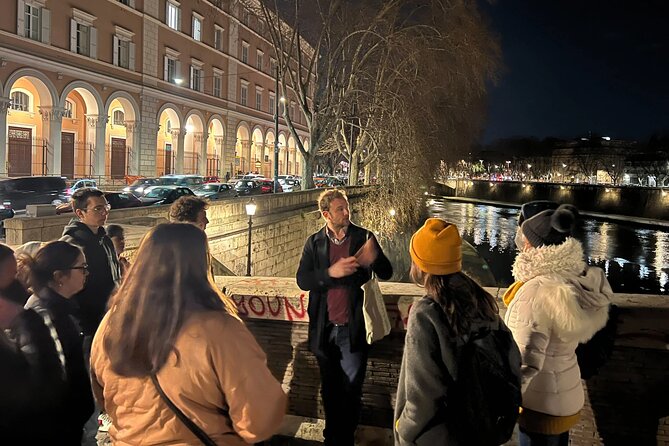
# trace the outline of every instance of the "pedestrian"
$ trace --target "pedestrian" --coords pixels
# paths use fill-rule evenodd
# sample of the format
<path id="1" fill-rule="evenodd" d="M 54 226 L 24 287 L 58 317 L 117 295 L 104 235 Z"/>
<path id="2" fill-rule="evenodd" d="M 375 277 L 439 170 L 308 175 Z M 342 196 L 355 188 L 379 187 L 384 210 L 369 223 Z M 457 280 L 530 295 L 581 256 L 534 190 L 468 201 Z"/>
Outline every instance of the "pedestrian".
<path id="1" fill-rule="evenodd" d="M 74 192 L 71 199 L 74 212 L 79 221 L 74 221 L 65 227 L 61 240 L 74 244 L 82 249 L 88 262 L 89 277 L 84 288 L 73 298 L 79 309 L 79 319 L 84 335 L 84 357 L 87 368 L 90 361 L 90 348 L 93 337 L 103 316 L 107 309 L 107 304 L 110 296 L 120 283 L 121 279 L 121 269 L 115 249 L 104 228 L 111 208 L 104 196 L 103 192 L 95 188 L 80 188 Z M 83 446 L 91 446 L 97 443 L 95 438 L 98 430 L 98 411 L 97 409 L 85 427 Z"/>
<path id="2" fill-rule="evenodd" d="M 72 203 L 74 211 L 79 220 L 72 223 L 65 227 L 61 240 L 71 243 L 82 248 L 88 263 L 88 271 L 89 277 L 86 285 L 74 298 L 80 309 L 80 316 L 82 328 L 85 336 L 85 348 L 89 350 L 92 339 L 102 318 L 106 311 L 108 299 L 120 282 L 120 268 L 115 249 L 111 240 L 106 234 L 104 227 L 111 209 L 104 196 L 103 192 L 94 188 L 79 188 L 72 196 Z"/>
<path id="3" fill-rule="evenodd" d="M 495 299 L 462 271 L 462 243 L 457 227 L 438 218 L 429 218 L 411 238 L 409 251 L 412 261 L 410 275 L 413 281 L 425 290 L 425 296 L 413 304 L 409 315 L 395 408 L 395 445 L 460 445 L 475 444 L 479 446 L 499 445 L 497 432 L 479 432 L 491 424 L 500 425 L 501 412 L 494 415 L 492 424 L 482 419 L 487 414 L 478 407 L 509 407 L 503 435 L 510 437 L 514 428 L 520 402 L 520 357 L 510 333 L 499 316 Z M 507 343 L 495 342 L 486 356 L 496 358 L 493 372 L 479 368 L 473 356 L 464 354 L 467 341 L 480 333 L 500 333 Z M 485 386 L 497 386 L 496 382 L 479 382 L 493 375 L 507 372 L 511 391 L 515 387 L 516 399 L 503 397 L 499 404 L 489 404 L 493 394 L 486 395 Z M 480 339 L 478 345 L 489 346 Z M 501 387 L 510 387 L 503 383 Z"/>
<path id="4" fill-rule="evenodd" d="M 309 293 L 309 326 L 308 341 L 310 350 L 316 355 L 320 370 L 322 399 L 325 413 L 325 423 L 324 436 L 326 445 L 352 446 L 361 410 L 362 386 L 367 365 L 368 349 L 363 311 L 363 284 L 369 281 L 374 273 L 381 279 L 388 280 L 392 275 L 392 266 L 371 232 L 350 222 L 349 202 L 344 190 L 332 189 L 319 194 L 318 203 L 319 209 L 325 222 L 324 227 L 309 237 L 305 244 L 296 277 L 298 286 Z"/>
<path id="5" fill-rule="evenodd" d="M 29 272 L 28 268 L 24 267 L 23 260 L 23 254 L 26 254 L 31 257 L 34 257 L 37 252 L 42 246 L 44 242 L 36 241 L 32 241 L 23 244 L 16 248 L 15 252 L 14 252 L 17 264 L 17 272 L 16 277 L 25 289 L 31 292 L 29 289 L 28 280 Z"/>
<path id="6" fill-rule="evenodd" d="M 113 442 L 119 444 L 200 444 L 194 432 L 200 430 L 216 444 L 236 446 L 266 440 L 278 430 L 286 410 L 287 398 L 280 384 L 267 368 L 265 355 L 250 332 L 237 316 L 234 302 L 217 289 L 209 272 L 207 239 L 203 231 L 190 224 L 170 223 L 156 226 L 147 233 L 139 247 L 135 263 L 111 302 L 110 310 L 103 320 L 93 342 L 91 358 L 91 370 L 94 393 L 98 402 L 113 421 L 108 433 Z M 176 413 L 180 413 L 197 427 L 188 427 Z M 161 259 L 160 266 L 156 266 L 155 259 Z"/>
<path id="7" fill-rule="evenodd" d="M 51 406 L 60 386 L 60 365 L 57 360 L 51 339 L 41 317 L 31 310 L 25 310 L 24 306 L 29 296 L 25 289 L 17 279 L 12 277 L 17 268 L 12 249 L 0 243 L 0 323 L 0 390 L 0 435 L 5 444 L 38 444 L 53 438 L 51 433 L 45 435 L 42 430 L 34 429 L 35 420 L 46 416 L 51 417 L 51 413 L 55 406 Z M 47 418 L 47 425 L 52 418 Z"/>
<path id="8" fill-rule="evenodd" d="M 40 317 L 51 339 L 35 342 L 41 351 L 34 363 L 40 363 L 42 378 L 55 382 L 58 377 L 58 383 L 48 390 L 55 402 L 48 413 L 42 413 L 38 421 L 40 430 L 47 433 L 49 438 L 58 439 L 58 444 L 69 445 L 80 445 L 82 440 L 83 426 L 93 412 L 94 408 L 89 375 L 84 361 L 83 348 L 83 335 L 76 318 L 76 305 L 72 300 L 75 295 L 83 289 L 86 281 L 88 264 L 81 249 L 64 241 L 56 241 L 45 244 L 32 258 L 25 254 L 26 267 L 30 270 L 29 281 L 34 293 L 27 301 L 25 308 L 34 312 Z"/>
<path id="9" fill-rule="evenodd" d="M 578 214 L 573 206 L 562 205 L 554 209 L 542 211 L 522 223 L 518 245 L 522 248 L 513 265 L 513 277 L 519 285 L 504 297 L 508 307 L 505 320 L 520 348 L 523 374 L 522 378 L 523 410 L 519 419 L 521 446 L 551 445 L 566 446 L 569 441 L 569 429 L 579 422 L 580 412 L 584 404 L 584 393 L 575 351 L 579 343 L 587 341 L 606 324 L 612 291 L 602 269 L 587 267 L 581 243 L 571 236 Z"/>
<path id="10" fill-rule="evenodd" d="M 123 227 L 119 225 L 115 224 L 107 225 L 106 230 L 107 235 L 111 240 L 114 247 L 121 270 L 122 277 L 126 277 L 125 276 L 127 272 L 130 267 L 129 261 L 122 255 L 125 250 L 125 232 Z"/>
<path id="11" fill-rule="evenodd" d="M 200 197 L 189 195 L 191 196 L 183 196 L 179 198 L 170 206 L 169 213 L 169 218 L 171 222 L 181 222 L 192 223 L 204 231 L 206 228 L 209 221 L 207 218 L 207 210 L 209 206 L 208 200 Z"/>

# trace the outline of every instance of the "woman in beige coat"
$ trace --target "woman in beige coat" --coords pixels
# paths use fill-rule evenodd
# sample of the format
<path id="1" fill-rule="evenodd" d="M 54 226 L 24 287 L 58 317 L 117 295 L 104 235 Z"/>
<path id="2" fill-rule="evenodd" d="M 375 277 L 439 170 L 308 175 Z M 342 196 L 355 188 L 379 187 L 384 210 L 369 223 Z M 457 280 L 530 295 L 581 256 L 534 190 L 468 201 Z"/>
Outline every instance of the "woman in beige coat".
<path id="1" fill-rule="evenodd" d="M 249 331 L 237 316 L 231 300 L 218 291 L 209 274 L 207 241 L 204 233 L 194 225 L 177 223 L 160 225 L 150 231 L 140 245 L 134 266 L 111 303 L 110 308 L 95 336 L 91 356 L 91 372 L 95 397 L 113 421 L 108 434 L 116 445 L 162 444 L 177 445 L 201 444 L 194 433 L 180 420 L 161 397 L 151 378 L 153 374 L 166 396 L 217 445 L 233 446 L 262 441 L 272 436 L 278 429 L 285 413 L 287 399 L 280 385 L 267 368 L 265 355 Z"/>

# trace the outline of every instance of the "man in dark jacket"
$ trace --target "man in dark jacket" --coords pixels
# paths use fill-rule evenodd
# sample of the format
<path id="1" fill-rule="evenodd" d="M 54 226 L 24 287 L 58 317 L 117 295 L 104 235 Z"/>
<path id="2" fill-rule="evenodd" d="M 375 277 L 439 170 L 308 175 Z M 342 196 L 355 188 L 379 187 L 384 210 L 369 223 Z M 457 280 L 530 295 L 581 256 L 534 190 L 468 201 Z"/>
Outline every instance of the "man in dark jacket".
<path id="1" fill-rule="evenodd" d="M 103 192 L 94 188 L 80 188 L 72 196 L 72 204 L 74 212 L 79 220 L 70 223 L 64 230 L 61 240 L 81 247 L 84 253 L 88 267 L 88 275 L 85 286 L 73 299 L 78 306 L 79 323 L 84 336 L 83 345 L 84 362 L 88 368 L 90 357 L 90 350 L 93 337 L 106 311 L 109 298 L 121 281 L 121 269 L 115 249 L 111 240 L 106 234 L 104 227 L 111 208 L 104 196 Z M 96 444 L 95 437 L 97 430 L 97 410 L 85 426 L 83 444 Z"/>
<path id="2" fill-rule="evenodd" d="M 344 191 L 334 189 L 323 192 L 318 199 L 319 208 L 326 224 L 322 229 L 309 237 L 304 247 L 297 274 L 297 283 L 300 288 L 310 292 L 308 309 L 309 319 L 309 347 L 318 359 L 321 377 L 321 389 L 326 421 L 324 433 L 325 445 L 353 446 L 355 430 L 360 417 L 362 386 L 366 369 L 368 349 L 362 306 L 363 296 L 362 285 L 370 280 L 373 272 L 380 278 L 386 280 L 392 276 L 392 266 L 370 231 L 350 223 L 348 201 Z"/>
<path id="3" fill-rule="evenodd" d="M 92 188 L 80 188 L 72 195 L 72 203 L 73 209 L 79 221 L 73 222 L 65 227 L 61 240 L 74 244 L 82 248 L 88 265 L 88 277 L 84 289 L 73 297 L 79 308 L 80 322 L 84 335 L 91 340 L 85 341 L 85 348 L 90 345 L 93 336 L 106 311 L 107 303 L 111 294 L 120 283 L 121 276 L 119 262 L 111 239 L 107 236 L 104 228 L 110 209 L 102 191 Z"/>

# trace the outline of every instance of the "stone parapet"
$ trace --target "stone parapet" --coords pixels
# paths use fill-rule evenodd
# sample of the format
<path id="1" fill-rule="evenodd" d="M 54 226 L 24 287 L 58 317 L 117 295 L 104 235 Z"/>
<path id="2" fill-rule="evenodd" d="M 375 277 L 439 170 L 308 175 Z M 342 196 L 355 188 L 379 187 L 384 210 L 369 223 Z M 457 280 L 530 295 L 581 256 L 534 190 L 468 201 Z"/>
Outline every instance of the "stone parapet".
<path id="1" fill-rule="evenodd" d="M 572 445 L 651 444 L 669 445 L 669 381 L 665 378 L 669 365 L 669 301 L 664 296 L 616 294 L 613 302 L 622 309 L 615 349 L 611 358 L 598 375 L 586 381 L 586 402 L 580 423 L 572 430 Z M 313 421 L 323 418 L 319 389 L 318 367 L 315 358 L 307 349 L 308 294 L 297 287 L 294 278 L 260 277 L 217 277 L 216 282 L 235 301 L 241 315 L 268 355 L 268 363 L 275 376 L 281 380 L 290 397 L 289 414 L 308 421 L 296 432 L 307 431 L 312 439 L 321 438 L 322 422 Z M 393 329 L 389 336 L 371 346 L 369 363 L 364 387 L 362 424 L 386 431 L 379 438 L 379 429 L 362 429 L 360 444 L 391 444 L 388 439 L 403 348 L 406 322 L 412 302 L 423 295 L 423 289 L 411 284 L 380 282 Z M 505 289 L 487 288 L 494 295 L 500 297 Z M 366 438 L 367 434 L 377 438 L 376 443 Z"/>

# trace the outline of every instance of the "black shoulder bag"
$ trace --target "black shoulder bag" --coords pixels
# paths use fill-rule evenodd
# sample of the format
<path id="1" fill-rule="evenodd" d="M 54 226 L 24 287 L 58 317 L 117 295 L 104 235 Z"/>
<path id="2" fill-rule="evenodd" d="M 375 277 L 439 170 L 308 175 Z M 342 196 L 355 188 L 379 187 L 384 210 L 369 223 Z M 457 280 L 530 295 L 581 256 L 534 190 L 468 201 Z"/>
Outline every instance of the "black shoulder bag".
<path id="1" fill-rule="evenodd" d="M 160 396 L 167 405 L 182 423 L 206 446 L 217 446 L 217 443 L 213 440 L 198 426 L 181 411 L 169 398 L 164 392 L 159 383 L 156 375 L 152 373 L 151 379 Z"/>

